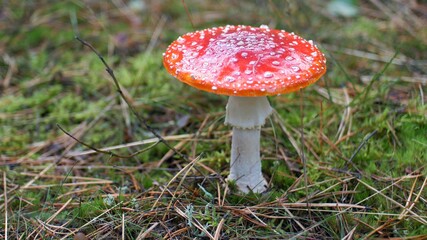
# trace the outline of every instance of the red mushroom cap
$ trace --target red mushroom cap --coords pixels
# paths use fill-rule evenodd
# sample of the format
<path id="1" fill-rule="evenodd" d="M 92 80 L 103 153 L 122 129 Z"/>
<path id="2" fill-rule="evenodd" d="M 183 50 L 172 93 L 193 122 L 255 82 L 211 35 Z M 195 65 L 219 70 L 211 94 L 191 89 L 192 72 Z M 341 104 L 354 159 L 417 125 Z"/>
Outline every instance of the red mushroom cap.
<path id="1" fill-rule="evenodd" d="M 317 81 L 326 71 L 326 59 L 312 41 L 308 41 L 292 33 L 281 30 L 270 29 L 266 26 L 257 27 L 243 26 L 227 26 L 207 29 L 186 34 L 180 37 L 169 46 L 164 55 L 163 63 L 169 73 L 181 81 L 202 90 L 225 95 L 250 97 L 283 94 L 301 89 Z"/>

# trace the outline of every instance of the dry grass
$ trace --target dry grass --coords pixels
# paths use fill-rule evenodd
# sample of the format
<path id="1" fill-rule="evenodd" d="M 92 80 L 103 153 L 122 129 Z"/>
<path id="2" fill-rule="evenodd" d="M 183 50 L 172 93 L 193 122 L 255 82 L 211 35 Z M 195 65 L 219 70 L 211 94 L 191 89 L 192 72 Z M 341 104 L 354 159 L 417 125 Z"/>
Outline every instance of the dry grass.
<path id="1" fill-rule="evenodd" d="M 0 237 L 12 239 L 324 239 L 427 239 L 427 174 L 426 40 L 427 6 L 419 1 L 360 1 L 358 15 L 352 18 L 337 17 L 328 12 L 321 1 L 223 1 L 114 1 L 85 1 L 59 2 L 45 1 L 37 2 L 4 1 L 0 13 L 0 164 L 2 175 L 0 202 L 2 228 Z M 162 67 L 161 53 L 171 41 L 181 34 L 196 29 L 225 24 L 268 25 L 294 32 L 316 41 L 328 56 L 328 72 L 318 84 L 301 92 L 270 99 L 277 111 L 263 130 L 263 170 L 272 187 L 264 194 L 241 195 L 224 179 L 227 175 L 230 129 L 223 125 L 225 98 L 191 89 L 173 80 Z M 94 53 L 73 38 L 76 34 L 97 49 L 114 72 L 121 90 Z"/>

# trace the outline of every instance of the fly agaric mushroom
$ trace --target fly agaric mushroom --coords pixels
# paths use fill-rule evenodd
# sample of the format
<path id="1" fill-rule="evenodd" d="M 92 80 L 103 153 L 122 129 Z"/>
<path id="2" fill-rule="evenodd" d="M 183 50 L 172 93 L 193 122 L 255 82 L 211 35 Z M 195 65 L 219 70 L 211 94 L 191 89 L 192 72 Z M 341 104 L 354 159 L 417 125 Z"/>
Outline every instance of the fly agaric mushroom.
<path id="1" fill-rule="evenodd" d="M 266 119 L 273 111 L 266 96 L 276 95 L 296 91 L 317 81 L 326 72 L 326 59 L 312 41 L 308 41 L 292 33 L 281 30 L 270 29 L 263 24 L 260 28 L 240 25 L 234 26 L 216 27 L 185 34 L 172 43 L 165 52 L 163 63 L 169 73 L 181 81 L 198 89 L 218 94 L 229 96 L 226 111 L 225 124 L 233 126 L 230 174 L 227 179 L 235 180 L 239 190 L 245 193 L 251 191 L 259 193 L 265 191 L 267 187 L 267 183 L 261 172 L 260 143 L 260 130 Z"/>

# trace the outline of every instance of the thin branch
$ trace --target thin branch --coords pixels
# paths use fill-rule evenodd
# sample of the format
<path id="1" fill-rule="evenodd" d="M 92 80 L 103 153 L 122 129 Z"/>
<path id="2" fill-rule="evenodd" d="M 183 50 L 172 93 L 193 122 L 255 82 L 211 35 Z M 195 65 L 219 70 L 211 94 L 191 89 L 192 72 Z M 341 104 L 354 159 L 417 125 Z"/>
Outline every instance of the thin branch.
<path id="1" fill-rule="evenodd" d="M 369 140 L 371 138 L 378 132 L 378 130 L 374 130 L 374 131 L 368 134 L 359 145 L 358 147 L 347 162 L 346 162 L 345 166 L 346 170 L 348 168 L 350 164 L 360 173 L 360 171 L 352 162 L 355 157 L 359 152 L 366 144 Z"/>
<path id="2" fill-rule="evenodd" d="M 75 140 L 77 142 L 96 152 L 106 154 L 119 158 L 131 158 L 152 148 L 158 144 L 160 142 L 158 141 L 149 146 L 130 155 L 120 155 L 116 154 L 111 151 L 107 151 L 100 149 L 94 147 L 80 140 L 69 133 L 65 130 L 58 124 L 57 123 L 57 127 L 64 133 L 68 136 Z"/>
<path id="3" fill-rule="evenodd" d="M 131 111 L 136 117 L 141 124 L 156 137 L 160 140 L 158 141 L 162 143 L 171 150 L 177 155 L 188 162 L 192 162 L 188 157 L 180 152 L 166 141 L 156 130 L 152 128 L 142 116 L 138 113 L 130 102 L 126 97 L 122 90 L 118 81 L 113 71 L 99 52 L 89 43 L 81 39 L 80 37 L 76 36 L 75 39 L 85 46 L 91 49 L 98 57 L 102 62 L 105 67 L 108 74 L 109 74 L 113 81 L 117 91 L 121 97 L 126 103 Z M 195 166 L 192 167 L 206 178 L 205 174 L 201 170 Z M 211 180 L 208 177 L 207 180 L 213 187 L 214 185 Z"/>
<path id="4" fill-rule="evenodd" d="M 185 0 L 181 0 L 182 5 L 183 5 L 186 12 L 188 18 L 190 22 L 193 29 L 195 29 L 195 27 L 192 19 L 191 14 L 185 2 Z"/>
<path id="5" fill-rule="evenodd" d="M 304 178 L 305 192 L 307 197 L 306 199 L 306 203 L 310 220 L 313 219 L 311 213 L 310 203 L 310 199 L 308 197 L 308 181 L 307 162 L 304 151 L 305 142 L 304 137 L 304 107 L 303 103 L 304 97 L 302 89 L 301 88 L 299 92 L 300 94 L 300 103 L 301 123 L 301 158 L 303 165 L 303 172 Z"/>
<path id="6" fill-rule="evenodd" d="M 150 126 L 148 124 L 146 120 L 137 112 L 133 106 L 125 96 L 123 93 L 118 81 L 113 71 L 99 52 L 89 43 L 81 39 L 80 37 L 76 36 L 75 39 L 77 40 L 85 46 L 91 49 L 98 57 L 102 62 L 105 67 L 107 72 L 111 77 L 115 85 L 117 91 L 129 107 L 129 108 L 132 112 L 137 118 L 140 123 L 149 131 L 156 137 L 158 138 L 161 143 L 162 143 L 176 154 L 182 158 L 188 161 L 188 157 L 181 153 L 168 143 L 161 135 L 157 133 L 157 131 Z"/>

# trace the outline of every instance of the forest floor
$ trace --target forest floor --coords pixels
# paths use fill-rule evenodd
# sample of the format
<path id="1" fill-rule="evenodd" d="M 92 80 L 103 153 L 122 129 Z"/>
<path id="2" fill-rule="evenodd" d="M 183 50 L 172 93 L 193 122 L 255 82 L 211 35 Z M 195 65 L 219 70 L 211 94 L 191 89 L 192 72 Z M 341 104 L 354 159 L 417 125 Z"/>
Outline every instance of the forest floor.
<path id="1" fill-rule="evenodd" d="M 355 239 L 427 239 L 427 4 L 415 0 L 319 1 L 228 1 L 166 0 L 42 1 L 3 1 L 0 11 L 0 238 L 21 239 Z M 162 65 L 162 54 L 170 43 L 186 32 L 226 24 L 262 25 L 293 32 L 307 39 L 313 39 L 327 57 L 328 72 L 315 84 L 299 92 L 268 98 L 276 111 L 262 130 L 262 148 L 263 172 L 270 186 L 266 193 L 241 194 L 226 179 L 229 169 L 231 128 L 223 124 L 227 98 L 197 90 L 181 83 L 168 74 Z M 101 54 L 114 73 L 130 106 L 126 104 L 98 56 L 74 37 L 87 41 Z M 145 123 L 182 154 L 176 154 L 156 137 Z"/>

